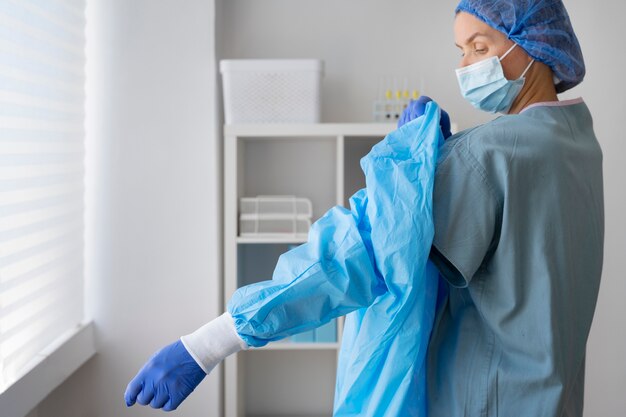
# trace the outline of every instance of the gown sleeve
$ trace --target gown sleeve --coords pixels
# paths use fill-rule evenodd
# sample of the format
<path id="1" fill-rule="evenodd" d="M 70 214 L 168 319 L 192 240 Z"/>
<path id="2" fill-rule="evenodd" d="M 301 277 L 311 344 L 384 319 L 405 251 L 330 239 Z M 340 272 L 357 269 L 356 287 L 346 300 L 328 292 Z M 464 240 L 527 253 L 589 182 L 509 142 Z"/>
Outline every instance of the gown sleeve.
<path id="1" fill-rule="evenodd" d="M 249 346 L 260 347 L 277 340 L 321 326 L 331 320 L 372 304 L 375 299 L 386 291 L 385 281 L 377 270 L 371 242 L 371 229 L 366 212 L 368 199 L 366 189 L 361 189 L 350 198 L 350 210 L 339 206 L 334 207 L 312 225 L 307 242 L 287 252 L 280 256 L 271 280 L 251 284 L 237 289 L 227 305 L 227 310 L 233 317 L 237 333 Z"/>

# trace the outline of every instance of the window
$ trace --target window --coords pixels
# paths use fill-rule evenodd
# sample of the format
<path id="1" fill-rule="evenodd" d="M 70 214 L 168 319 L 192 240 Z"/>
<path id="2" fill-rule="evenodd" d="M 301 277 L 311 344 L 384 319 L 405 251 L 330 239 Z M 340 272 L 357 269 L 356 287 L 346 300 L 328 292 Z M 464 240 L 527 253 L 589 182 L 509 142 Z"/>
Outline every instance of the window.
<path id="1" fill-rule="evenodd" d="M 63 334 L 78 325 L 83 320 L 84 139 L 85 67 L 85 0 L 1 0 L 0 5 L 0 393 L 16 379 L 36 360 L 41 352 Z"/>

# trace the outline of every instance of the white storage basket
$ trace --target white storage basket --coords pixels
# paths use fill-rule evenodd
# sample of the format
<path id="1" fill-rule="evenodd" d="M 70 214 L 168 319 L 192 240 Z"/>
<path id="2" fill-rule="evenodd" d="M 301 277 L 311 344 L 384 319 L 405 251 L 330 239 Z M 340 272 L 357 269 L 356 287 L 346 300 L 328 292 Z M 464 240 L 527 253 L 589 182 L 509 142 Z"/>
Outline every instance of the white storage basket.
<path id="1" fill-rule="evenodd" d="M 307 235 L 311 225 L 312 207 L 310 200 L 305 198 L 297 198 L 293 196 L 260 196 L 240 199 L 239 232 L 240 236 L 269 236 L 296 235 Z"/>
<path id="2" fill-rule="evenodd" d="M 310 200 L 305 198 L 298 198 L 294 196 L 262 196 L 253 197 L 244 197 L 240 199 L 240 215 L 281 216 L 290 218 L 295 216 L 311 218 L 312 214 L 312 205 Z"/>
<path id="3" fill-rule="evenodd" d="M 271 218 L 265 217 L 263 218 L 243 216 L 240 219 L 240 236 L 245 237 L 281 237 L 285 235 L 304 236 L 308 234 L 311 224 L 310 219 L 300 218 Z"/>
<path id="4" fill-rule="evenodd" d="M 225 120 L 226 124 L 253 123 L 320 123 L 321 79 L 323 75 L 323 62 L 319 60 L 222 60 L 219 67 L 223 77 L 223 92 Z"/>

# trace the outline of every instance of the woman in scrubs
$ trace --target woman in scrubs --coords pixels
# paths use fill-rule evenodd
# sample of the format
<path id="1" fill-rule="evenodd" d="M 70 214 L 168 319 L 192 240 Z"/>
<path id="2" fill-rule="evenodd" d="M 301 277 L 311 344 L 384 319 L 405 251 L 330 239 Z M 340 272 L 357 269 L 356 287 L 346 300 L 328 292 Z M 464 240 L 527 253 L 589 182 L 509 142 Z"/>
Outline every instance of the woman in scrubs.
<path id="1" fill-rule="evenodd" d="M 602 266 L 604 222 L 603 213 L 602 153 L 593 132 L 591 115 L 582 99 L 559 101 L 557 94 L 580 84 L 585 72 L 581 50 L 561 0 L 462 0 L 456 10 L 454 28 L 456 45 L 463 53 L 457 74 L 462 95 L 479 110 L 504 114 L 493 121 L 449 137 L 439 151 L 433 195 L 434 238 L 429 257 L 440 272 L 440 295 L 426 360 L 429 417 L 492 416 L 583 417 L 585 349 L 597 298 Z M 125 397 L 128 406 L 137 402 L 166 410 L 175 409 L 217 363 L 230 354 L 247 348 L 246 341 L 262 333 L 271 334 L 270 324 L 247 319 L 263 306 L 264 298 L 246 298 L 246 312 L 239 315 L 238 328 L 228 312 L 155 354 L 128 386 Z M 400 125 L 422 115 L 427 98 L 420 98 L 404 112 Z M 282 326 L 287 319 L 274 317 Z M 242 335 L 244 324 L 251 334 Z"/>
<path id="2" fill-rule="evenodd" d="M 438 163 L 434 196 L 435 237 L 430 257 L 445 278 L 448 296 L 440 306 L 429 345 L 428 382 L 429 416 L 582 416 L 586 344 L 597 299 L 602 267 L 604 222 L 603 207 L 602 154 L 593 131 L 591 115 L 582 99 L 559 101 L 557 95 L 581 82 L 585 73 L 582 54 L 562 1 L 533 1 L 463 0 L 458 7 L 454 25 L 455 41 L 463 56 L 457 74 L 462 94 L 479 110 L 505 114 L 493 121 L 448 138 Z M 417 102 L 406 112 L 413 115 L 420 110 Z"/>

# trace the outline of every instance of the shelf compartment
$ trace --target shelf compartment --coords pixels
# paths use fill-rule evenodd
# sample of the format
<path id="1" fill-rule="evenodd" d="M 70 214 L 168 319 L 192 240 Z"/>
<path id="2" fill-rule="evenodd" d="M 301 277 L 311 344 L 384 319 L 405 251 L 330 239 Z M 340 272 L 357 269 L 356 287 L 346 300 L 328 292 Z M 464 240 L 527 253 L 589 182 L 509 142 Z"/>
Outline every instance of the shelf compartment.
<path id="1" fill-rule="evenodd" d="M 258 349 L 238 353 L 242 370 L 245 411 L 245 415 L 298 416 L 307 415 L 331 415 L 334 396 L 334 385 L 336 377 L 337 351 L 333 349 L 325 350 L 285 350 L 281 351 Z"/>
<path id="2" fill-rule="evenodd" d="M 237 288 L 258 282 L 271 280 L 280 255 L 289 251 L 291 247 L 298 246 L 294 244 L 283 242 L 274 244 L 253 243 L 238 245 L 237 248 L 238 255 L 237 256 L 238 270 Z"/>
<path id="3" fill-rule="evenodd" d="M 351 137 L 344 140 L 344 203 L 345 207 L 349 207 L 349 199 L 357 191 L 365 187 L 365 177 L 360 165 L 360 160 L 369 153 L 373 146 L 382 140 L 382 138 L 368 137 Z"/>
<path id="4" fill-rule="evenodd" d="M 300 198 L 308 198 L 312 204 L 312 223 L 336 204 L 337 172 L 336 138 L 325 138 L 315 137 L 295 138 L 268 138 L 258 141 L 254 141 L 249 139 L 239 140 L 240 160 L 237 175 L 239 179 L 237 201 L 239 205 L 239 198 L 250 197 L 261 195 L 290 195 Z M 242 212 L 238 206 L 237 212 Z"/>

